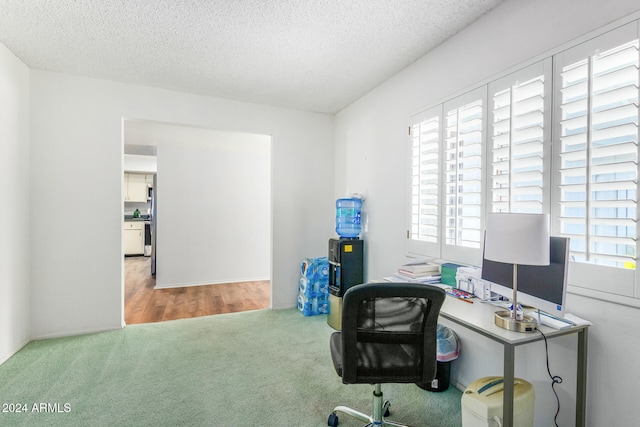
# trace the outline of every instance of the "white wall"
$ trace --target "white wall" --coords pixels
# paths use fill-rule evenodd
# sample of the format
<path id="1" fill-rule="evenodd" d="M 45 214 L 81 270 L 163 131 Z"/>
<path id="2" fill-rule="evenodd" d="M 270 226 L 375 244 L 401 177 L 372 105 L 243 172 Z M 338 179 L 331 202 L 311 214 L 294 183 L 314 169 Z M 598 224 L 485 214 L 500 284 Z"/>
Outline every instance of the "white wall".
<path id="1" fill-rule="evenodd" d="M 157 263 L 156 288 L 262 280 L 269 280 L 270 256 L 270 136 L 209 131 L 207 140 L 158 145 L 158 169 L 156 195 L 158 199 L 157 212 Z"/>
<path id="2" fill-rule="evenodd" d="M 325 255 L 327 238 L 333 235 L 333 195 L 331 179 L 333 175 L 333 116 L 232 101 L 36 70 L 31 70 L 31 148 L 32 212 L 31 229 L 34 236 L 31 269 L 32 295 L 32 338 L 75 334 L 120 327 L 123 321 L 122 304 L 123 265 L 121 255 L 122 197 L 122 118 L 131 118 L 181 124 L 212 129 L 268 135 L 272 136 L 272 215 L 272 307 L 279 308 L 295 306 L 300 262 L 304 257 Z M 75 202 L 94 214 L 88 216 L 76 216 L 70 207 Z"/>
<path id="3" fill-rule="evenodd" d="M 29 341 L 29 266 L 30 233 L 29 218 L 30 214 L 29 195 L 29 69 L 8 50 L 4 45 L 0 44 L 0 222 L 1 226 L 0 237 L 0 364 Z"/>
<path id="4" fill-rule="evenodd" d="M 406 69 L 340 112 L 336 117 L 336 177 L 334 193 L 337 197 L 348 191 L 365 192 L 368 217 L 366 263 L 369 277 L 382 277 L 395 270 L 404 259 L 406 240 L 406 199 L 408 156 L 408 116 L 504 71 L 640 9 L 636 0 L 607 1 L 605 8 L 599 0 L 567 1 L 542 0 L 530 1 L 509 0 Z M 636 380 L 640 375 L 637 357 L 640 352 L 640 341 L 629 337 L 638 337 L 638 310 L 569 294 L 567 305 L 570 312 L 595 322 L 590 331 L 588 365 L 589 370 L 587 419 L 589 426 L 597 427 L 605 425 L 620 426 L 635 425 L 640 417 L 640 406 L 635 403 Z M 502 355 L 492 342 L 474 336 L 455 326 L 464 347 L 461 358 L 453 364 L 452 380 L 464 386 L 476 378 L 487 375 L 501 375 Z M 543 345 L 517 349 L 516 373 L 536 384 L 536 426 L 553 425 L 555 402 L 546 373 Z M 574 424 L 575 337 L 568 337 L 550 342 L 551 370 L 566 380 L 560 387 L 561 405 L 559 425 Z"/>

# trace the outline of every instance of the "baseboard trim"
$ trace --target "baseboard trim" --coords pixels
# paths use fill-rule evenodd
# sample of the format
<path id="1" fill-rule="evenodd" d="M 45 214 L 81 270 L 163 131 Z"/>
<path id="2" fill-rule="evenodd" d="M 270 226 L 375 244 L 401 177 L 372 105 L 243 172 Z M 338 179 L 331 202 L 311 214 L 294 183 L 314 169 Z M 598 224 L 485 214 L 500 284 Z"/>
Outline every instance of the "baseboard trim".
<path id="1" fill-rule="evenodd" d="M 40 340 L 45 339 L 60 338 L 74 336 L 86 335 L 96 333 L 105 332 L 123 329 L 122 325 L 119 324 L 109 327 L 94 329 L 79 330 L 68 332 L 59 333 L 55 333 L 40 335 L 33 337 L 30 341 Z"/>
<path id="2" fill-rule="evenodd" d="M 270 281 L 269 278 L 250 278 L 239 280 L 235 279 L 230 281 L 229 280 L 200 282 L 191 282 L 179 283 L 167 285 L 155 285 L 153 289 L 169 289 L 185 287 L 200 286 L 205 286 L 225 284 L 243 283 L 252 282 L 257 282 Z"/>
<path id="3" fill-rule="evenodd" d="M 10 350 L 8 354 L 0 357 L 0 365 L 1 365 L 8 360 L 14 355 L 27 345 L 28 343 L 32 341 L 31 339 L 27 339 L 17 346 L 15 350 Z"/>

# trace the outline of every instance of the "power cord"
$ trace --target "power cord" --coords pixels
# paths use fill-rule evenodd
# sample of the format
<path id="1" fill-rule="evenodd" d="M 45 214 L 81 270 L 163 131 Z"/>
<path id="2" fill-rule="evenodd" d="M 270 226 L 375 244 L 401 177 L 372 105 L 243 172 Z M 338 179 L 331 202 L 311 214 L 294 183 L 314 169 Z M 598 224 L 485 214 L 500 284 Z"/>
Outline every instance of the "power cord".
<path id="1" fill-rule="evenodd" d="M 556 427 L 558 427 L 557 418 L 559 414 L 560 410 L 560 402 L 559 397 L 555 388 L 555 384 L 561 384 L 563 381 L 562 377 L 556 375 L 556 376 L 552 375 L 550 370 L 548 344 L 547 339 L 545 335 L 542 331 L 538 330 L 542 336 L 544 340 L 545 345 L 546 361 L 547 370 L 548 374 L 552 381 L 551 387 L 554 394 L 556 398 L 557 404 L 557 410 L 554 417 L 554 423 Z"/>

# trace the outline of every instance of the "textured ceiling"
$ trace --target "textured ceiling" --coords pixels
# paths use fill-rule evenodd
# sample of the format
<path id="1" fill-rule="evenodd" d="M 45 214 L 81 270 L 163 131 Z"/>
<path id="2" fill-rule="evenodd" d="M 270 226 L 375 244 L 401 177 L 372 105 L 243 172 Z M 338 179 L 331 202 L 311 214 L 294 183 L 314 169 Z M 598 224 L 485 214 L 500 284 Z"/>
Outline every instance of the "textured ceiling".
<path id="1" fill-rule="evenodd" d="M 0 0 L 0 41 L 29 67 L 237 100 L 334 114 L 404 68 L 499 4 L 502 0 L 76 0 Z"/>

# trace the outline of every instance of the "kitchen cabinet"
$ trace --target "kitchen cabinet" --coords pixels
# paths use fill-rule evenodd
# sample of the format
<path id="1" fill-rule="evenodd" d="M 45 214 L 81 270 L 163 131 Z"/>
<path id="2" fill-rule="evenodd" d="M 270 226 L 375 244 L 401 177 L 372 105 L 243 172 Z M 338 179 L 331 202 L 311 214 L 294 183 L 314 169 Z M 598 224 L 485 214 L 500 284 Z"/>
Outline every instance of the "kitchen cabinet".
<path id="1" fill-rule="evenodd" d="M 146 174 L 130 173 L 125 173 L 124 184 L 124 201 L 129 202 L 146 202 L 148 194 L 146 178 Z"/>
<path id="2" fill-rule="evenodd" d="M 144 233 L 145 221 L 124 221 L 124 255 L 140 255 L 144 254 Z"/>

